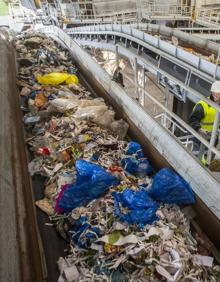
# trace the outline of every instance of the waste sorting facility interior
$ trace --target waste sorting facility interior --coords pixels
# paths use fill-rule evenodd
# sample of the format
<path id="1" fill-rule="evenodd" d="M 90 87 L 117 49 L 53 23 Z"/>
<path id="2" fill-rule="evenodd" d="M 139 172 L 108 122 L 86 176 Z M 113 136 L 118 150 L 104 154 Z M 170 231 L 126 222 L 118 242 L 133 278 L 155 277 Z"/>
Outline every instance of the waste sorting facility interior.
<path id="1" fill-rule="evenodd" d="M 134 152 L 135 164 L 139 162 L 142 157 L 145 161 L 149 160 L 153 167 L 153 172 L 140 177 L 127 171 L 127 164 L 123 165 L 123 160 L 126 156 L 120 156 L 118 160 L 116 172 L 114 170 L 116 166 L 104 166 L 105 172 L 122 181 L 126 179 L 125 184 L 134 183 L 131 190 L 137 192 L 141 185 L 147 189 L 148 185 L 162 168 L 167 168 L 176 170 L 183 177 L 189 175 L 188 181 L 192 185 L 194 192 L 199 186 L 200 180 L 196 179 L 189 181 L 195 174 L 195 172 L 187 171 L 192 168 L 204 169 L 204 174 L 201 175 L 201 179 L 205 179 L 207 174 L 207 181 L 202 187 L 217 186 L 215 178 L 211 179 L 209 172 L 205 169 L 183 148 L 177 144 L 175 150 L 180 156 L 172 156 L 168 156 L 169 151 L 160 147 L 160 144 L 165 144 L 167 140 L 172 140 L 172 136 L 166 132 L 160 135 L 165 139 L 161 142 L 155 137 L 157 132 L 163 132 L 163 130 L 159 127 L 152 131 L 152 139 L 150 139 L 150 133 L 145 134 L 147 125 L 143 122 L 138 121 L 142 114 L 143 109 L 138 107 L 137 103 L 125 95 L 125 91 L 116 83 L 112 81 L 110 76 L 102 70 L 100 66 L 95 62 L 91 64 L 92 60 L 88 53 L 75 42 L 71 43 L 73 48 L 71 49 L 66 42 L 62 42 L 59 38 L 54 35 L 50 39 L 49 34 L 41 34 L 42 38 L 46 40 L 51 40 L 48 48 L 53 45 L 52 40 L 57 39 L 52 48 L 58 48 L 60 57 L 68 56 L 68 60 L 64 59 L 60 59 L 59 63 L 56 63 L 57 56 L 53 52 L 45 54 L 39 52 L 39 59 L 33 58 L 35 66 L 30 62 L 32 58 L 28 57 L 22 61 L 22 57 L 25 53 L 22 48 L 26 49 L 25 41 L 28 37 L 24 39 L 17 37 L 14 42 L 8 40 L 7 35 L 2 37 L 0 32 L 0 118 L 1 127 L 0 148 L 1 152 L 0 173 L 0 188 L 2 186 L 0 200 L 1 210 L 0 214 L 2 227 L 0 248 L 2 253 L 0 264 L 0 281 L 59 281 L 59 282 L 70 281 L 67 276 L 72 277 L 78 277 L 71 281 L 88 281 L 86 280 L 76 280 L 80 277 L 85 278 L 79 265 L 76 268 L 74 263 L 59 270 L 57 263 L 60 257 L 64 257 L 63 262 L 70 263 L 72 254 L 73 261 L 76 261 L 76 256 L 73 255 L 75 248 L 86 248 L 86 255 L 91 257 L 90 251 L 94 254 L 89 240 L 89 246 L 80 246 L 81 241 L 74 242 L 74 237 L 79 231 L 70 230 L 74 225 L 69 230 L 74 234 L 71 238 L 71 244 L 67 243 L 57 231 L 55 227 L 55 220 L 49 220 L 48 215 L 35 205 L 45 197 L 45 183 L 50 182 L 53 177 L 48 177 L 49 169 L 44 176 L 38 174 L 30 176 L 28 169 L 29 165 L 33 159 L 38 158 L 46 162 L 50 158 L 51 164 L 47 163 L 52 172 L 56 165 L 62 163 L 62 167 L 68 166 L 68 162 L 74 154 L 74 173 L 76 162 L 82 160 L 101 166 L 96 158 L 98 153 L 93 155 L 89 158 L 83 157 L 84 153 L 75 158 L 76 152 L 65 150 L 67 160 L 62 161 L 55 157 L 57 163 L 51 168 L 52 152 L 51 148 L 41 146 L 37 151 L 32 149 L 31 142 L 35 139 L 37 135 L 41 136 L 42 133 L 35 135 L 32 133 L 42 129 L 51 134 L 50 139 L 53 134 L 50 132 L 53 118 L 58 120 L 62 118 L 68 118 L 75 114 L 75 108 L 69 108 L 63 112 L 54 111 L 52 117 L 42 115 L 38 121 L 33 123 L 33 129 L 28 123 L 25 123 L 26 118 L 36 117 L 41 110 L 47 111 L 48 105 L 52 105 L 52 101 L 60 97 L 65 97 L 68 101 L 69 97 L 61 96 L 58 97 L 60 90 L 64 92 L 69 86 L 69 91 L 80 96 L 79 101 L 88 99 L 103 98 L 109 115 L 114 111 L 116 115 L 110 121 L 111 124 L 116 121 L 123 119 L 122 125 L 129 124 L 128 135 L 123 139 L 128 147 L 121 149 L 128 158 L 128 148 L 132 141 L 138 142 L 142 148 L 144 153 L 141 158 L 137 157 L 138 152 Z M 218 277 L 216 273 L 220 273 L 219 262 L 220 239 L 218 235 L 220 231 L 220 225 L 217 208 L 213 209 L 209 208 L 202 197 L 195 192 L 196 203 L 192 205 L 189 216 L 192 220 L 190 225 L 193 234 L 192 238 L 192 246 L 205 247 L 205 253 L 193 249 L 192 253 L 188 252 L 192 257 L 201 261 L 195 263 L 192 258 L 194 270 L 202 265 L 206 267 L 211 264 L 208 269 L 213 276 L 213 282 Z M 140 232 L 141 228 L 145 228 L 146 234 L 151 228 L 147 228 L 137 224 L 133 230 L 128 223 L 128 217 L 124 230 L 115 231 L 113 227 L 109 228 L 114 233 L 102 234 L 111 237 L 111 239 L 98 236 L 93 226 L 86 227 L 91 229 L 91 233 L 104 241 L 97 243 L 92 237 L 85 237 L 94 243 L 94 249 L 101 245 L 98 252 L 104 253 L 103 257 L 112 254 L 118 258 L 115 254 L 119 253 L 124 251 L 122 247 L 114 244 L 120 239 L 113 237 L 118 236 L 123 239 L 128 235 L 128 229 L 132 235 L 136 234 L 135 228 Z M 40 76 L 43 82 L 44 78 L 42 74 L 52 73 L 54 68 L 64 75 L 70 65 L 73 69 L 73 77 L 76 74 L 79 79 L 79 85 L 77 89 L 78 82 L 67 83 L 67 78 L 62 82 L 58 84 L 48 86 L 47 83 L 40 82 Z M 147 267 L 153 263 L 146 263 L 146 275 L 156 275 L 155 281 L 169 281 L 167 277 L 172 274 L 163 272 L 162 265 L 156 256 L 157 261 L 154 265 L 154 269 Z M 58 198 L 53 199 L 53 212 L 52 217 L 63 216 L 63 212 L 58 213 L 60 207 L 57 199 L 61 199 L 66 190 L 61 191 L 66 184 L 59 187 Z M 89 118 L 79 122 L 83 127 L 83 122 L 91 124 L 91 128 L 101 128 L 112 137 L 110 124 L 104 129 L 96 122 L 91 121 Z M 122 220 L 125 213 L 115 215 L 115 210 L 112 212 L 115 223 L 125 224 Z M 87 272 L 88 275 L 94 274 L 97 279 L 103 279 L 102 275 L 107 275 L 104 270 L 100 267 L 100 273 L 96 272 Z M 171 208 L 172 212 L 179 214 L 185 219 L 184 214 L 179 207 L 173 207 L 171 202 Z M 35 42 L 37 46 L 26 50 L 34 55 L 34 50 L 47 48 Z M 118 194 L 119 199 L 125 189 L 118 184 L 122 190 L 113 191 L 114 185 L 111 188 L 112 195 Z M 83 212 L 77 220 L 82 219 L 84 211 L 83 206 L 92 205 L 91 200 L 75 208 L 82 208 Z M 152 197 L 153 199 L 161 209 L 167 209 L 163 205 L 163 201 Z M 180 257 L 174 251 L 169 258 L 174 260 L 175 255 L 178 263 L 180 263 Z M 188 161 L 188 167 L 179 161 L 181 155 Z M 184 186 L 193 198 L 193 193 L 190 187 L 184 182 Z M 115 150 L 110 148 L 112 144 L 106 144 L 106 155 L 108 159 L 108 150 Z M 201 242 L 200 237 L 196 237 L 200 230 L 206 245 Z M 159 236 L 156 232 L 152 240 L 159 240 L 162 233 Z M 113 134 L 117 144 L 121 144 L 118 137 Z M 117 281 L 117 278 L 112 278 L 116 271 L 110 274 L 112 281 Z M 29 90 L 23 88 L 32 86 L 34 88 L 29 92 L 24 93 Z M 140 263 L 134 259 L 135 263 L 141 267 L 143 263 L 143 259 Z M 109 195 L 106 189 L 106 194 L 101 195 L 109 200 Z M 159 228 L 157 223 L 148 221 L 150 225 L 155 223 L 154 227 Z M 134 273 L 127 277 L 125 281 L 129 281 L 129 277 L 134 278 Z M 86 134 L 78 135 L 82 138 L 89 138 Z M 182 275 L 180 270 L 171 275 Z M 34 73 L 37 69 L 41 74 L 39 77 Z M 15 44 L 21 39 L 19 49 Z M 137 114 L 139 109 L 140 116 L 134 116 L 135 110 Z M 43 105 L 39 105 L 46 96 L 47 100 L 43 102 Z M 92 140 L 83 140 L 82 143 L 88 143 Z M 74 185 L 76 179 L 67 185 Z M 109 202 L 116 201 L 116 195 Z M 152 241 L 147 237 L 148 243 L 152 245 Z M 60 62 L 65 62 L 63 70 Z M 75 131 L 75 127 L 67 132 L 71 135 L 71 130 Z M 99 154 L 103 157 L 103 152 L 101 148 Z M 145 182 L 137 182 L 144 177 Z M 76 144 L 77 137 L 75 135 L 73 139 Z M 69 253 L 70 258 L 69 262 L 66 257 Z M 62 143 L 62 138 L 55 140 Z M 122 266 L 119 272 L 123 272 L 123 262 Z M 101 258 L 97 254 L 97 262 Z M 85 259 L 87 267 L 90 263 Z M 99 204 L 100 194 L 97 201 L 97 205 Z M 117 241 L 111 244 L 109 240 Z M 180 172 L 181 168 L 185 168 L 183 172 Z M 177 230 L 174 232 L 177 237 L 178 232 Z M 65 131 L 65 126 L 60 128 Z M 96 198 L 91 199 L 96 203 Z M 100 114 L 99 119 L 104 118 Z M 54 173 L 58 180 L 58 174 Z M 74 215 L 75 205 L 72 211 Z M 79 252 L 79 258 L 83 253 Z M 76 73 L 75 67 L 79 68 Z M 32 36 L 30 31 L 30 42 Z M 187 269 L 185 272 L 190 275 Z M 46 56 L 48 60 L 45 64 Z M 28 102 L 32 99 L 32 104 Z M 122 173 L 124 178 L 120 178 Z M 128 177 L 130 182 L 126 182 Z M 162 217 L 158 217 L 162 222 Z M 44 97 L 40 96 L 43 92 Z M 115 202 L 112 206 L 116 207 Z M 67 218 L 63 217 L 64 222 Z M 93 267 L 97 266 L 94 262 Z M 51 95 L 48 94 L 51 89 Z M 34 111 L 30 110 L 35 107 Z M 58 90 L 54 93 L 54 89 Z M 33 99 L 31 95 L 35 95 Z M 151 120 L 149 116 L 148 122 Z M 51 158 L 47 156 L 51 154 Z M 76 86 L 71 87 L 72 84 Z"/>

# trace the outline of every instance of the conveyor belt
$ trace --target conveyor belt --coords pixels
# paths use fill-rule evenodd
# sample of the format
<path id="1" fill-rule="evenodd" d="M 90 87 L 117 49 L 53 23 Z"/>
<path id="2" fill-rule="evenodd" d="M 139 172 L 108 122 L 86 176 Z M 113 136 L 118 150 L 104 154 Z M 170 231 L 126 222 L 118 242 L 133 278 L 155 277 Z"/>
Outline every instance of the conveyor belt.
<path id="1" fill-rule="evenodd" d="M 119 42 L 127 48 L 133 47 L 137 49 L 137 54 L 139 57 L 143 56 L 147 53 L 150 59 L 153 59 L 155 66 L 173 76 L 173 80 L 178 79 L 186 85 L 202 94 L 206 97 L 210 94 L 210 84 L 216 79 L 220 79 L 220 67 L 202 58 L 188 52 L 167 42 L 130 26 L 118 25 L 98 25 L 96 26 L 90 26 L 68 29 L 65 31 L 73 38 L 81 44 L 101 48 L 105 48 L 106 44 L 115 44 Z"/>
<path id="2" fill-rule="evenodd" d="M 15 58 L 12 46 L 0 39 L 0 56 L 2 64 L 0 64 L 1 110 L 1 136 L 0 140 L 1 158 L 0 167 L 1 195 L 0 199 L 1 205 L 1 233 L 0 248 L 1 252 L 0 281 L 44 281 L 46 273 L 43 271 L 44 261 L 37 227 L 31 187 L 27 167 L 24 139 L 22 128 L 22 118 L 19 107 L 19 101 L 16 89 L 16 71 Z M 213 241 L 219 244 L 219 224 L 220 212 L 218 208 L 220 198 L 219 183 L 166 131 L 126 94 L 123 89 L 113 82 L 100 66 L 94 62 L 90 56 L 74 42 L 60 29 L 52 30 L 44 29 L 47 35 L 52 34 L 69 48 L 81 71 L 90 84 L 97 87 L 97 93 L 101 93 L 114 107 L 117 113 L 128 120 L 133 138 L 142 144 L 149 156 L 157 167 L 170 165 L 174 168 L 187 180 L 191 183 L 195 192 L 202 201 L 197 202 L 198 213 L 200 220 Z M 58 245 L 53 233 L 53 228 L 43 225 L 46 221 L 42 214 L 38 213 L 38 219 L 41 225 L 41 232 L 49 273 L 49 281 L 55 281 L 57 275 L 55 261 L 63 246 L 61 240 Z M 36 198 L 40 197 L 42 183 L 38 180 L 33 183 Z M 47 236 L 42 232 L 47 232 Z"/>
<path id="3" fill-rule="evenodd" d="M 123 24 L 123 26 L 127 26 L 138 30 L 143 31 L 146 33 L 154 35 L 158 35 L 161 37 L 167 37 L 171 39 L 173 35 L 181 41 L 189 44 L 194 47 L 197 47 L 204 50 L 217 55 L 219 50 L 219 44 L 216 43 L 212 41 L 206 39 L 202 39 L 197 37 L 192 34 L 190 36 L 185 32 L 183 31 L 190 30 L 190 28 L 183 29 L 179 28 L 174 28 L 168 27 L 162 24 L 140 23 L 133 23 L 129 24 Z M 96 24 L 97 27 L 97 24 L 102 25 L 104 25 L 101 23 L 96 23 Z M 95 23 L 91 23 L 90 22 L 90 26 L 95 24 Z M 198 30 L 202 30 L 202 28 L 198 28 Z M 79 30 L 83 27 L 78 27 Z M 195 29 L 197 28 L 191 28 L 193 29 L 191 30 Z M 210 30 L 210 28 L 207 29 Z M 89 25 L 88 23 L 87 26 Z"/>

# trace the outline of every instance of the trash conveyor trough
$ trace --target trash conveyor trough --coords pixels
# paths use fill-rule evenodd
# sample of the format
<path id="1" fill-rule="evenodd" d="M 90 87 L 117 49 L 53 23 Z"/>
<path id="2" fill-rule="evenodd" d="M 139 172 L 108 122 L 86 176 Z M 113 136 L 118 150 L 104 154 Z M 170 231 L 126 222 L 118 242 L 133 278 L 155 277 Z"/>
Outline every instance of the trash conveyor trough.
<path id="1" fill-rule="evenodd" d="M 4 64 L 1 64 L 1 114 L 2 135 L 1 140 L 1 199 L 1 222 L 4 230 L 1 234 L 1 250 L 2 254 L 1 269 L 2 281 L 11 281 L 12 277 L 17 277 L 16 281 L 42 281 L 47 276 L 41 242 L 36 224 L 36 218 L 31 191 L 31 185 L 27 170 L 26 156 L 19 104 L 15 89 L 16 71 L 15 59 L 12 46 L 8 43 L 1 42 L 1 61 L 4 57 Z M 156 169 L 171 166 L 191 184 L 198 197 L 195 207 L 198 221 L 209 236 L 218 246 L 219 223 L 218 200 L 219 193 L 217 189 L 219 184 L 212 177 L 188 152 L 150 117 L 145 113 L 143 109 L 124 93 L 123 89 L 113 82 L 107 73 L 102 70 L 85 51 L 80 48 L 76 43 L 69 41 L 69 47 L 67 42 L 63 42 L 70 50 L 84 78 L 96 94 L 104 98 L 115 110 L 118 117 L 122 117 L 130 124 L 129 135 L 143 146 L 146 155 L 150 158 Z M 64 248 L 56 235 L 45 229 L 43 216 L 38 216 L 44 248 L 48 269 L 48 281 L 52 281 L 57 274 L 51 265 L 56 262 L 58 253 Z M 39 179 L 32 183 L 35 188 L 41 185 Z M 212 191 L 212 195 L 203 195 L 204 189 Z M 12 249 L 11 244 L 17 247 Z"/>

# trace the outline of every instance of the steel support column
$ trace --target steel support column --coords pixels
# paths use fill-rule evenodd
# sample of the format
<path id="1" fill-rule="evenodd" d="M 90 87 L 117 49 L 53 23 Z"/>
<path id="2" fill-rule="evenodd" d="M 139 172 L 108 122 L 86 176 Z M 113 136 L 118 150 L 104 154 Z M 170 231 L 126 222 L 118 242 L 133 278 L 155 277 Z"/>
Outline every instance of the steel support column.
<path id="1" fill-rule="evenodd" d="M 138 84 L 138 68 L 137 59 L 135 56 L 134 63 L 134 74 L 135 78 L 134 76 L 135 80 L 134 79 L 135 83 L 135 94 L 136 98 L 140 99 L 139 98 L 139 94 L 138 91 L 139 93 Z"/>
<path id="2" fill-rule="evenodd" d="M 116 67 L 120 66 L 119 65 L 119 58 L 118 47 L 116 44 L 115 49 L 116 63 Z"/>
<path id="3" fill-rule="evenodd" d="M 141 89 L 139 92 L 139 102 L 143 107 L 145 103 L 145 94 L 143 90 L 146 89 L 145 88 L 145 69 L 143 66 L 141 73 L 141 80 L 143 89 L 142 91 Z"/>
<path id="4" fill-rule="evenodd" d="M 213 147 L 215 145 L 216 139 L 218 136 L 219 121 L 220 119 L 220 112 L 217 112 L 216 114 L 214 123 L 212 132 L 210 142 L 210 147 Z M 212 153 L 209 149 L 208 151 L 207 160 L 207 164 L 211 164 L 210 163 L 212 159 Z"/>

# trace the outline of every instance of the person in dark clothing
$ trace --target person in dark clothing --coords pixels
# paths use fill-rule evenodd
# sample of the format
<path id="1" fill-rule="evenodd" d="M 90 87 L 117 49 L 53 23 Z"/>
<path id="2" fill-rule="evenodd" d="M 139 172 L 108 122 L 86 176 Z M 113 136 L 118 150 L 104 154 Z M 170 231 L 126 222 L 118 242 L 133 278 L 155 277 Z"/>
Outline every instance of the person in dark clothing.
<path id="1" fill-rule="evenodd" d="M 189 122 L 192 128 L 201 134 L 205 139 L 209 141 L 210 139 L 213 128 L 214 123 L 216 114 L 216 109 L 202 100 L 198 101 L 193 109 L 192 113 L 190 117 Z M 207 98 L 214 102 L 218 104 L 220 103 L 220 81 L 217 81 L 212 84 L 211 89 L 211 95 Z M 199 147 L 201 151 L 200 145 L 201 145 L 200 141 L 195 138 L 194 139 L 194 147 L 195 147 L 197 151 Z M 215 146 L 216 146 L 218 142 L 218 138 L 216 138 Z"/>
<path id="2" fill-rule="evenodd" d="M 189 122 L 192 128 L 198 132 L 201 132 L 202 126 L 201 122 L 204 118 L 205 114 L 204 107 L 201 103 L 201 101 L 197 102 L 199 103 L 196 103 L 195 107 L 194 107 L 192 112 L 190 118 Z M 209 97 L 210 100 L 213 101 L 214 101 L 212 94 Z"/>
<path id="3" fill-rule="evenodd" d="M 121 72 L 122 68 L 121 70 L 121 67 L 117 67 L 115 71 L 114 72 L 112 80 L 118 83 L 123 87 L 125 86 L 123 80 L 123 74 Z"/>
<path id="4" fill-rule="evenodd" d="M 212 132 L 215 118 L 216 114 L 216 109 L 211 106 L 202 100 L 198 101 L 193 109 L 189 122 L 192 128 L 204 135 Z M 207 98 L 214 102 L 218 104 L 220 103 L 220 81 L 217 81 L 212 84 L 211 89 L 211 95 Z"/>

